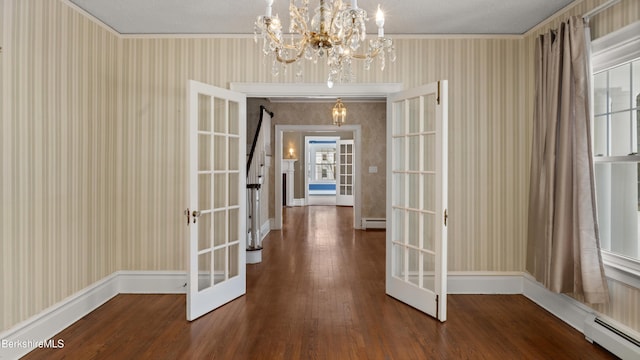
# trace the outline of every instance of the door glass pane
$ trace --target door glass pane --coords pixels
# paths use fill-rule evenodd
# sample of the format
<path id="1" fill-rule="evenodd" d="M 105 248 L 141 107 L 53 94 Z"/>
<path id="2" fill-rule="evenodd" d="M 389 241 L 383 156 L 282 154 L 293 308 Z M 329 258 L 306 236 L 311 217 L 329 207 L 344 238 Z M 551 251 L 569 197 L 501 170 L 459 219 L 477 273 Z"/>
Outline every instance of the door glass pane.
<path id="1" fill-rule="evenodd" d="M 203 213 L 197 218 L 198 228 L 198 251 L 210 248 L 211 247 L 212 233 L 212 223 L 211 219 L 212 219 L 211 213 Z"/>
<path id="2" fill-rule="evenodd" d="M 435 134 L 429 134 L 427 135 L 423 135 L 424 142 L 423 167 L 423 171 L 435 171 Z"/>
<path id="3" fill-rule="evenodd" d="M 235 242 L 240 240 L 239 231 L 239 209 L 229 209 L 228 212 L 229 221 L 228 230 L 229 231 L 228 236 L 229 242 Z"/>
<path id="4" fill-rule="evenodd" d="M 201 210 L 206 210 L 211 209 L 211 186 L 212 188 L 211 179 L 211 174 L 199 174 L 198 177 L 198 210 L 203 211 Z"/>
<path id="5" fill-rule="evenodd" d="M 393 144 L 393 171 L 401 171 L 405 170 L 405 137 L 399 137 L 392 140 Z"/>
<path id="6" fill-rule="evenodd" d="M 218 171 L 227 169 L 227 140 L 226 136 L 215 135 L 214 140 L 214 170 Z"/>
<path id="7" fill-rule="evenodd" d="M 420 171 L 420 135 L 415 136 L 411 136 L 407 137 L 408 142 L 409 146 L 407 155 L 408 159 L 408 171 Z"/>
<path id="8" fill-rule="evenodd" d="M 198 262 L 197 266 L 198 270 L 198 291 L 201 291 L 211 287 L 211 280 L 212 276 L 211 267 L 211 252 L 205 252 L 205 253 L 198 255 Z"/>
<path id="9" fill-rule="evenodd" d="M 227 205 L 226 203 L 228 195 L 227 194 L 227 188 L 226 184 L 227 178 L 227 174 L 221 173 L 223 174 L 214 174 L 214 198 L 213 202 L 214 208 L 218 209 L 223 207 Z"/>
<path id="10" fill-rule="evenodd" d="M 406 215 L 408 216 L 408 230 L 407 228 L 408 234 L 407 243 L 412 246 L 419 247 L 419 235 L 420 237 L 419 228 L 419 221 L 420 217 L 418 212 L 412 211 L 408 211 Z"/>
<path id="11" fill-rule="evenodd" d="M 435 131 L 436 109 L 436 94 L 432 94 L 424 96 L 425 116 L 425 123 L 423 131 L 428 132 Z"/>
<path id="12" fill-rule="evenodd" d="M 420 274 L 419 267 L 420 263 L 419 258 L 419 254 L 418 250 L 414 249 L 407 249 L 409 257 L 408 262 L 408 268 L 409 274 L 408 278 L 409 282 L 419 287 Z"/>
<path id="13" fill-rule="evenodd" d="M 214 250 L 214 285 L 226 280 L 227 268 L 227 257 L 226 255 L 227 251 L 227 247 L 223 247 L 218 249 Z"/>
<path id="14" fill-rule="evenodd" d="M 200 134 L 198 137 L 198 164 L 199 162 L 198 169 L 200 171 L 212 171 L 211 154 L 211 142 L 212 136 L 204 134 Z"/>
<path id="15" fill-rule="evenodd" d="M 401 173 L 393 174 L 393 184 L 392 189 L 393 193 L 392 206 L 404 207 L 408 206 L 405 200 L 405 179 L 407 175 Z"/>
<path id="16" fill-rule="evenodd" d="M 235 171 L 239 170 L 239 165 L 240 167 L 241 162 L 239 158 L 239 138 L 235 137 L 229 137 L 228 140 L 229 152 L 228 150 L 229 156 L 229 170 Z M 254 156 L 260 156 L 263 154 L 257 154 Z"/>
<path id="17" fill-rule="evenodd" d="M 198 130 L 202 131 L 206 131 L 210 132 L 212 130 L 211 125 L 211 97 L 207 95 L 202 94 L 198 94 Z"/>
<path id="18" fill-rule="evenodd" d="M 422 214 L 423 220 L 423 244 L 422 249 L 434 251 L 435 250 L 434 235 L 435 233 L 434 214 L 430 214 L 426 213 L 427 214 Z"/>
<path id="19" fill-rule="evenodd" d="M 422 252 L 423 276 L 423 288 L 435 292 L 435 255 L 426 252 Z"/>
<path id="20" fill-rule="evenodd" d="M 213 216 L 214 220 L 214 235 L 213 244 L 215 248 L 226 243 L 226 226 L 227 224 L 226 213 L 225 209 L 220 211 L 216 211 Z"/>
<path id="21" fill-rule="evenodd" d="M 393 260 L 392 264 L 393 264 L 392 272 L 393 276 L 404 279 L 405 270 L 404 272 L 405 264 L 405 257 L 404 248 L 396 244 L 392 245 L 393 256 Z"/>
<path id="22" fill-rule="evenodd" d="M 405 135 L 405 103 L 402 101 L 398 102 L 395 102 L 392 104 L 393 110 L 395 116 L 395 120 L 393 126 L 393 135 Z"/>
<path id="23" fill-rule="evenodd" d="M 239 115 L 239 102 L 229 101 L 229 134 L 234 135 L 239 135 L 239 121 L 238 123 Z"/>
<path id="24" fill-rule="evenodd" d="M 630 82 L 631 70 L 631 64 L 626 64 L 621 66 L 614 68 L 609 71 L 609 96 L 611 104 L 611 112 L 630 109 L 631 96 L 630 92 L 631 80 Z"/>
<path id="25" fill-rule="evenodd" d="M 424 191 L 420 187 L 420 176 L 422 175 L 412 173 L 407 175 L 409 180 L 408 189 L 408 207 L 414 209 L 420 209 L 420 193 Z"/>
<path id="26" fill-rule="evenodd" d="M 226 100 L 218 98 L 214 98 L 214 131 L 217 133 L 223 133 L 221 134 L 227 133 L 227 117 L 226 104 Z"/>
<path id="27" fill-rule="evenodd" d="M 238 244 L 234 244 L 230 246 L 229 246 L 228 250 L 229 256 L 228 262 L 229 266 L 229 278 L 232 278 L 239 275 L 240 258 L 239 257 L 239 246 Z"/>
<path id="28" fill-rule="evenodd" d="M 435 211 L 435 175 L 431 174 L 424 174 L 424 187 L 423 194 L 424 198 L 423 203 L 423 209 L 429 211 Z"/>
<path id="29" fill-rule="evenodd" d="M 239 204 L 239 173 L 231 173 L 228 175 L 229 179 L 228 204 L 230 206 L 238 206 Z"/>
<path id="30" fill-rule="evenodd" d="M 405 211 L 400 209 L 393 209 L 393 233 L 392 240 L 398 242 L 405 243 Z"/>
<path id="31" fill-rule="evenodd" d="M 409 126 L 408 133 L 416 133 L 420 132 L 420 125 L 421 121 L 420 112 L 420 98 L 413 98 L 408 100 L 409 110 Z"/>

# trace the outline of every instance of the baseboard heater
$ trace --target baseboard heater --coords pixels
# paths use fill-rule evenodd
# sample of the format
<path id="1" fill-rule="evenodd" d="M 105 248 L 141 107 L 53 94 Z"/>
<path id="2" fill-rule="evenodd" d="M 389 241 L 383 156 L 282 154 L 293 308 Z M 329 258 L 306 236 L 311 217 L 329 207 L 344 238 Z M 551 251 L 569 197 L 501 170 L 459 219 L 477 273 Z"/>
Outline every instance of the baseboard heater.
<path id="1" fill-rule="evenodd" d="M 362 221 L 362 228 L 363 230 L 372 229 L 386 229 L 386 219 L 384 218 L 363 218 Z"/>
<path id="2" fill-rule="evenodd" d="M 584 334 L 589 342 L 596 343 L 622 359 L 640 359 L 640 341 L 636 338 L 630 335 L 602 319 L 592 315 L 585 321 Z"/>

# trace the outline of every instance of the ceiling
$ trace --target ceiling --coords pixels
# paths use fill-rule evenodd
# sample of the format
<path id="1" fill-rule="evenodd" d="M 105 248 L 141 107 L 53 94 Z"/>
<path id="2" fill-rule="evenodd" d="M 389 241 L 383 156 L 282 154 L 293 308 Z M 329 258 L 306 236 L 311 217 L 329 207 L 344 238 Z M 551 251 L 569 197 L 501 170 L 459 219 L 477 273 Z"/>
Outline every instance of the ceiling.
<path id="1" fill-rule="evenodd" d="M 522 35 L 564 7 L 577 0 L 389 0 L 360 0 L 357 5 L 367 11 L 372 19 L 378 2 L 386 14 L 385 34 L 392 35 L 488 34 Z M 257 16 L 264 13 L 266 7 L 265 0 L 77 0 L 68 0 L 123 35 L 149 34 L 179 34 L 246 35 L 253 34 L 254 23 Z M 278 14 L 288 27 L 288 0 L 274 0 L 273 13 Z M 370 20 L 367 32 L 376 33 L 374 20 Z M 315 7 L 318 1 L 310 0 L 310 7 Z"/>

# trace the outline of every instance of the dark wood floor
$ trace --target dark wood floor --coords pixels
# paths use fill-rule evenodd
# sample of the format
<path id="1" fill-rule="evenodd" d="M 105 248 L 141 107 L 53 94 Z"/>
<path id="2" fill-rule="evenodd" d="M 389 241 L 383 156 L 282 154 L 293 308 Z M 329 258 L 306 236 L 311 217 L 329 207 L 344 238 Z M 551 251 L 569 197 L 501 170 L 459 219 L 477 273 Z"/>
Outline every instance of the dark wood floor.
<path id="1" fill-rule="evenodd" d="M 381 231 L 360 231 L 352 229 L 351 208 L 317 207 L 286 208 L 283 230 L 271 232 L 265 242 L 262 264 L 247 265 L 247 294 L 191 323 L 185 320 L 185 295 L 119 295 L 57 335 L 65 344 L 64 349 L 38 349 L 27 355 L 25 359 L 608 359 L 615 358 L 604 350 L 587 342 L 582 335 L 521 295 L 449 295 L 448 322 L 441 323 L 385 294 L 385 233 Z"/>

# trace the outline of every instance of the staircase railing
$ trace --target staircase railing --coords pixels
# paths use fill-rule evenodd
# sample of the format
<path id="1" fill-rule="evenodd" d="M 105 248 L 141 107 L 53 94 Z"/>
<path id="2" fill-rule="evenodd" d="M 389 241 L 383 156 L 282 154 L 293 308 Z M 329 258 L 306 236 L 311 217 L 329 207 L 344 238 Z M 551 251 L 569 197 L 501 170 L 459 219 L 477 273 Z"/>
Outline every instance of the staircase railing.
<path id="1" fill-rule="evenodd" d="M 260 116 L 255 134 L 249 151 L 247 157 L 247 190 L 248 212 L 247 210 L 248 219 L 247 250 L 251 251 L 262 249 L 262 238 L 260 230 L 261 223 L 260 216 L 261 187 L 264 181 L 264 175 L 266 153 L 265 148 L 266 141 L 265 136 L 265 132 L 261 130 L 263 126 L 265 111 L 272 118 L 274 113 L 268 111 L 264 106 L 260 106 Z"/>

